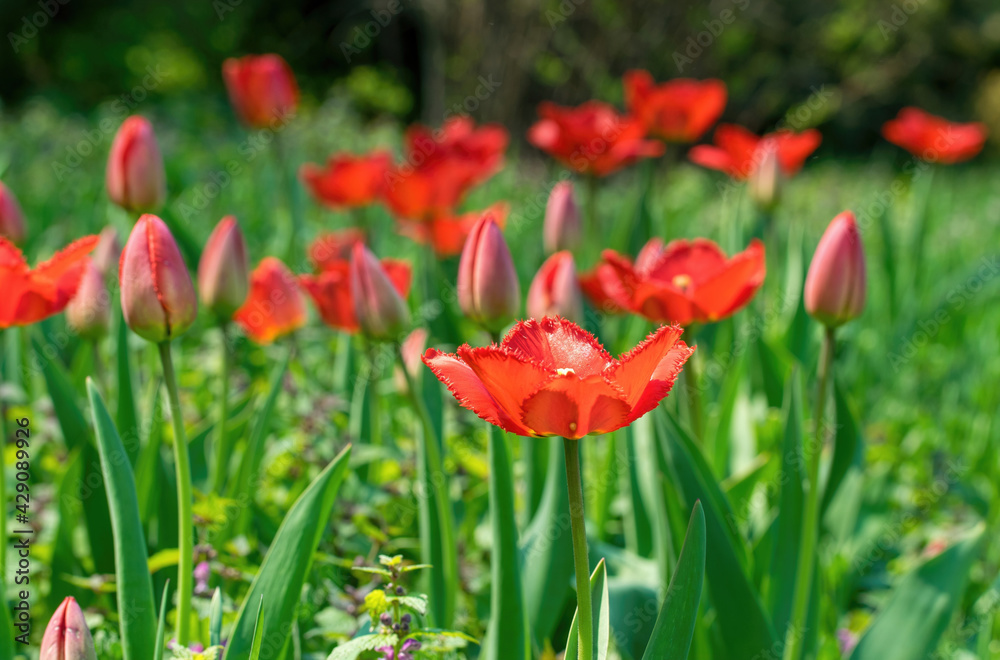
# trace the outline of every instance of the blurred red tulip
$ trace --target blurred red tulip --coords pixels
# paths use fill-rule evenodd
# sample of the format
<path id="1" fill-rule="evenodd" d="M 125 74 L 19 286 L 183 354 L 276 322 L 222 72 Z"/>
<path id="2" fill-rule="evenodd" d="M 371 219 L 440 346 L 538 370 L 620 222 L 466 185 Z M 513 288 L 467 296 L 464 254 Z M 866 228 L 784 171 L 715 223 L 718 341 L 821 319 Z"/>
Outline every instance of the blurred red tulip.
<path id="1" fill-rule="evenodd" d="M 67 597 L 56 610 L 45 629 L 40 648 L 39 660 L 97 660 L 96 652 L 93 640 L 82 611 L 73 597 Z"/>
<path id="2" fill-rule="evenodd" d="M 579 245 L 582 232 L 581 219 L 579 209 L 574 198 L 573 185 L 570 181 L 561 181 L 553 186 L 547 201 L 543 227 L 543 243 L 546 251 L 552 253 L 562 250 L 574 250 Z"/>
<path id="3" fill-rule="evenodd" d="M 349 280 L 350 286 L 350 294 L 353 299 L 355 315 L 361 330 L 368 338 L 381 341 L 387 341 L 397 339 L 410 323 L 409 311 L 403 298 L 408 291 L 408 281 L 404 293 L 400 293 L 399 288 L 380 263 L 364 244 L 356 243 L 352 251 Z"/>
<path id="4" fill-rule="evenodd" d="M 114 203 L 129 211 L 136 212 L 152 212 L 161 207 L 166 198 L 166 182 L 163 159 L 151 123 L 143 117 L 134 114 L 123 122 L 112 143 L 106 171 L 106 186 L 109 197 Z"/>
<path id="5" fill-rule="evenodd" d="M 194 323 L 197 313 L 197 299 L 191 278 L 174 238 L 165 223 L 155 215 L 145 214 L 138 219 L 120 256 L 119 277 L 122 309 L 126 323 L 139 336 L 156 343 L 170 340 L 184 333 Z"/>
<path id="6" fill-rule="evenodd" d="M 232 106 L 243 123 L 252 128 L 263 128 L 286 123 L 288 116 L 294 114 L 298 104 L 299 90 L 292 70 L 281 56 L 274 54 L 248 55 L 241 58 L 227 58 L 223 64 L 223 76 Z"/>
<path id="7" fill-rule="evenodd" d="M 559 316 L 579 324 L 583 322 L 583 308 L 582 295 L 572 254 L 568 251 L 561 251 L 550 256 L 542 265 L 529 287 L 526 306 L 529 317 L 538 319 L 548 316 Z"/>
<path id="8" fill-rule="evenodd" d="M 347 253 L 338 259 L 328 259 L 324 261 L 321 271 L 314 275 L 299 275 L 299 282 L 312 299 L 324 323 L 333 328 L 353 333 L 359 331 L 360 327 L 355 310 L 355 303 L 350 284 L 350 255 L 354 245 L 363 243 L 359 240 L 347 247 Z M 408 296 L 412 278 L 410 265 L 402 261 L 384 258 L 381 262 L 381 267 L 397 292 L 404 299 Z"/>
<path id="9" fill-rule="evenodd" d="M 902 108 L 896 118 L 885 123 L 882 128 L 882 134 L 889 141 L 905 149 L 915 156 L 929 162 L 952 164 L 970 159 L 981 151 L 987 136 L 986 126 L 981 123 L 955 123 L 913 107 Z"/>
<path id="10" fill-rule="evenodd" d="M 459 304 L 465 316 L 492 332 L 497 332 L 516 317 L 520 306 L 520 287 L 510 252 L 499 226 L 491 215 L 487 214 L 477 221 L 465 243 L 460 260 L 457 285 L 457 295 Z"/>
<path id="11" fill-rule="evenodd" d="M 98 236 L 88 236 L 74 242 L 48 260 L 31 269 L 16 246 L 7 239 L 0 237 L 0 285 L 3 289 L 3 294 L 0 298 L 0 328 L 32 324 L 62 311 L 68 304 L 78 289 L 86 264 L 86 258 L 98 242 Z"/>
<path id="12" fill-rule="evenodd" d="M 805 283 L 804 300 L 806 310 L 815 318 L 828 327 L 836 327 L 861 315 L 866 301 L 866 262 L 860 234 L 853 212 L 845 211 L 833 219 L 821 239 L 814 254 Z"/>
<path id="13" fill-rule="evenodd" d="M 608 291 L 620 286 L 617 274 L 613 267 L 607 263 L 601 261 L 591 270 L 580 275 L 579 282 L 582 292 L 598 312 L 609 314 L 617 314 L 627 311 L 615 301 L 621 296 L 612 296 Z"/>
<path id="14" fill-rule="evenodd" d="M 23 212 L 15 195 L 0 181 L 0 237 L 5 238 L 15 244 L 20 244 L 26 238 L 26 225 Z"/>
<path id="15" fill-rule="evenodd" d="M 198 282 L 202 303 L 220 319 L 228 320 L 245 302 L 249 289 L 249 269 L 247 252 L 244 237 L 234 216 L 226 216 L 216 225 L 203 250 L 198 267 Z"/>
<path id="16" fill-rule="evenodd" d="M 399 220 L 399 232 L 417 242 L 423 244 L 430 243 L 438 257 L 450 257 L 460 254 L 467 238 L 478 220 L 489 213 L 501 228 L 505 226 L 509 205 L 504 202 L 498 202 L 485 210 L 466 213 L 456 217 L 445 216 L 425 221 L 417 221 Z"/>
<path id="17" fill-rule="evenodd" d="M 649 72 L 642 70 L 634 70 L 626 73 L 624 77 L 625 102 L 629 113 L 638 118 L 649 132 L 669 142 L 695 142 L 721 117 L 727 101 L 727 91 L 724 83 L 714 79 L 701 81 L 692 79 L 676 79 L 657 85 Z"/>
<path id="18" fill-rule="evenodd" d="M 310 163 L 303 165 L 300 171 L 300 177 L 317 200 L 336 210 L 367 206 L 380 199 L 386 182 L 386 175 L 392 165 L 392 156 L 386 151 L 376 151 L 366 155 L 356 156 L 346 152 L 333 155 L 329 158 L 325 168 Z"/>
<path id="19" fill-rule="evenodd" d="M 269 344 L 281 337 L 303 326 L 307 319 L 305 301 L 295 275 L 291 273 L 282 261 L 274 257 L 265 257 L 253 271 L 250 277 L 250 292 L 243 306 L 235 312 L 233 318 L 250 338 L 258 344 Z"/>
<path id="20" fill-rule="evenodd" d="M 759 137 L 741 126 L 722 124 L 714 132 L 714 145 L 697 145 L 689 151 L 691 161 L 707 168 L 722 171 L 739 182 L 751 177 L 773 148 L 782 174 L 790 177 L 799 171 L 806 160 L 820 145 L 822 137 L 818 130 L 811 129 L 798 133 L 787 130 L 782 130 Z"/>
<path id="21" fill-rule="evenodd" d="M 642 123 L 632 117 L 619 115 L 613 107 L 597 101 L 591 101 L 574 108 L 562 107 L 549 102 L 543 102 L 538 109 L 540 120 L 531 127 L 528 133 L 529 142 L 558 160 L 568 167 L 582 174 L 605 176 L 641 158 L 658 157 L 664 153 L 664 144 L 645 139 L 646 131 Z"/>
<path id="22" fill-rule="evenodd" d="M 611 250 L 604 250 L 603 260 L 612 267 L 617 280 L 605 287 L 605 292 L 614 298 L 618 305 L 655 322 L 671 322 L 686 326 L 696 323 L 712 323 L 728 317 L 749 303 L 763 282 L 765 275 L 765 253 L 763 244 L 755 238 L 746 250 L 729 259 L 715 243 L 707 239 L 675 240 L 664 247 L 661 239 L 653 238 L 643 249 L 635 263 Z"/>
<path id="23" fill-rule="evenodd" d="M 110 326 L 111 316 L 110 295 L 105 282 L 105 276 L 92 259 L 87 258 L 78 289 L 66 308 L 66 323 L 79 335 L 87 339 L 96 340 L 106 335 Z"/>
<path id="24" fill-rule="evenodd" d="M 669 392 L 683 365 L 694 350 L 678 339 L 683 331 L 677 326 L 663 326 L 632 350 L 616 360 L 604 350 L 594 337 L 569 320 L 549 318 L 519 322 L 498 345 L 472 348 L 467 344 L 460 347 L 456 354 L 446 354 L 431 348 L 425 353 L 424 361 L 464 407 L 504 430 L 523 436 L 559 436 L 576 440 L 590 434 L 608 433 L 631 423 L 656 407 Z"/>
<path id="25" fill-rule="evenodd" d="M 341 263 L 346 264 L 349 260 L 354 243 L 365 242 L 365 234 L 360 230 L 353 227 L 347 229 L 322 233 L 310 244 L 308 251 L 310 260 L 317 269 L 322 271 L 329 268 L 338 267 Z"/>

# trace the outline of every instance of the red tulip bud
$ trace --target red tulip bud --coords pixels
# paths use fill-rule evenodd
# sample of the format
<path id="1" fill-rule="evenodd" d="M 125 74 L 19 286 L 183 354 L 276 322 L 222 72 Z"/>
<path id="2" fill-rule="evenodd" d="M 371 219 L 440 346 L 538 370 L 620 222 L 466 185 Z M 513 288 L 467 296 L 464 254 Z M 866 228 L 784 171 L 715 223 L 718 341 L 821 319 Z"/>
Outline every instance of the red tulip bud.
<path id="1" fill-rule="evenodd" d="M 353 246 L 350 268 L 350 286 L 356 316 L 362 332 L 369 337 L 376 340 L 391 340 L 396 338 L 406 329 L 410 321 L 407 305 L 394 286 L 380 263 L 366 246 L 359 242 Z"/>
<path id="2" fill-rule="evenodd" d="M 279 125 L 287 122 L 287 116 L 295 111 L 298 101 L 299 91 L 292 71 L 284 59 L 274 53 L 260 56 L 249 55 L 241 58 L 228 58 L 223 65 L 223 77 L 233 106 L 242 121 L 251 128 L 266 128 L 276 121 Z"/>
<path id="3" fill-rule="evenodd" d="M 554 186 L 548 199 L 544 221 L 543 234 L 545 251 L 552 253 L 561 250 L 572 250 L 579 245 L 581 234 L 581 222 L 579 210 L 574 198 L 572 182 L 566 181 L 561 181 Z"/>
<path id="4" fill-rule="evenodd" d="M 833 219 L 819 242 L 811 263 L 805 283 L 804 296 L 805 307 L 812 316 L 829 327 L 836 327 L 859 316 L 864 309 L 866 298 L 866 262 L 860 235 L 853 212 L 845 211 Z"/>
<path id="5" fill-rule="evenodd" d="M 104 275 L 96 265 L 92 259 L 88 259 L 83 272 L 78 289 L 66 308 L 66 319 L 71 328 L 86 339 L 96 340 L 106 335 L 110 325 L 110 295 L 105 284 Z"/>
<path id="6" fill-rule="evenodd" d="M 527 311 L 529 316 L 536 319 L 541 319 L 547 316 L 560 316 L 579 324 L 583 319 L 582 293 L 578 280 L 573 257 L 569 251 L 561 251 L 550 256 L 542 265 L 531 284 L 527 298 Z"/>
<path id="7" fill-rule="evenodd" d="M 73 597 L 67 597 L 57 609 L 50 620 L 42 639 L 39 660 L 96 660 L 96 653 L 92 637 L 81 610 Z"/>
<path id="8" fill-rule="evenodd" d="M 10 190 L 0 181 L 0 236 L 8 239 L 15 244 L 19 244 L 24 240 L 26 233 L 26 225 L 22 210 L 16 198 Z"/>
<path id="9" fill-rule="evenodd" d="M 476 223 L 465 242 L 460 261 L 457 288 L 457 294 L 460 307 L 467 316 L 491 332 L 498 332 L 517 316 L 520 306 L 520 287 L 510 252 L 499 227 L 490 214 L 486 214 Z"/>
<path id="10" fill-rule="evenodd" d="M 784 176 L 780 166 L 777 147 L 773 142 L 765 139 L 759 147 L 755 157 L 757 161 L 756 166 L 751 173 L 748 180 L 749 194 L 759 207 L 766 209 L 770 209 L 774 207 L 779 198 Z"/>
<path id="11" fill-rule="evenodd" d="M 125 321 L 132 330 L 145 339 L 159 343 L 181 335 L 193 324 L 197 313 L 197 300 L 190 276 L 174 239 L 166 225 L 159 217 L 145 213 L 136 223 L 121 255 L 119 273 L 121 300 Z"/>
<path id="12" fill-rule="evenodd" d="M 98 243 L 91 258 L 98 270 L 104 275 L 117 265 L 120 259 L 121 247 L 117 230 L 109 226 L 103 229 L 100 234 Z"/>
<path id="13" fill-rule="evenodd" d="M 226 216 L 217 225 L 210 236 L 203 251 L 198 268 L 198 282 L 202 303 L 220 318 L 228 320 L 236 310 L 240 308 L 246 300 L 249 289 L 249 272 L 247 252 L 243 235 L 234 216 Z"/>
<path id="14" fill-rule="evenodd" d="M 106 184 L 109 197 L 115 203 L 129 211 L 156 211 L 163 203 L 166 196 L 166 184 L 163 161 L 150 121 L 140 116 L 131 116 L 123 122 L 113 141 L 107 167 Z"/>

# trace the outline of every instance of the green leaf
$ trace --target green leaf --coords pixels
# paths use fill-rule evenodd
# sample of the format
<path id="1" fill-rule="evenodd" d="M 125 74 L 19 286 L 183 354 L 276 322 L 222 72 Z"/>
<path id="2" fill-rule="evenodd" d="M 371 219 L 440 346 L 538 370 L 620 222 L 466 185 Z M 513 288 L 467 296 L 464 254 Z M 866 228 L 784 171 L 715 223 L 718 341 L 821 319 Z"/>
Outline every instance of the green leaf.
<path id="1" fill-rule="evenodd" d="M 606 660 L 609 652 L 611 636 L 610 631 L 610 617 L 608 583 L 605 559 L 601 558 L 591 576 L 590 583 L 594 621 L 593 626 L 595 660 Z M 579 654 L 578 645 L 579 634 L 577 620 L 578 612 L 575 612 L 568 637 L 564 658 L 577 658 Z"/>
<path id="2" fill-rule="evenodd" d="M 865 632 L 851 656 L 851 660 L 906 660 L 930 657 L 935 650 L 962 597 L 971 567 L 980 554 L 985 538 L 985 525 L 980 523 L 947 550 L 927 561 L 901 580 L 883 609 L 876 617 L 870 628 Z"/>
<path id="3" fill-rule="evenodd" d="M 77 402 L 77 395 L 65 370 L 59 362 L 57 357 L 49 357 L 44 353 L 47 346 L 43 345 L 37 333 L 32 333 L 32 343 L 45 380 L 47 389 L 52 400 L 53 408 L 67 447 L 71 450 L 78 448 L 90 441 L 91 430 Z"/>
<path id="4" fill-rule="evenodd" d="M 834 382 L 834 393 L 836 417 L 836 427 L 834 453 L 824 491 L 821 512 L 825 512 L 851 468 L 861 468 L 864 461 L 864 447 L 860 427 L 840 384 L 835 377 Z"/>
<path id="5" fill-rule="evenodd" d="M 167 580 L 164 586 L 161 599 L 161 604 L 155 642 L 153 660 L 162 660 L 166 641 L 165 637 L 166 631 L 166 615 L 169 604 L 169 580 Z"/>
<path id="6" fill-rule="evenodd" d="M 249 660 L 258 660 L 261 652 L 264 629 L 265 629 L 265 614 L 263 610 L 264 598 L 263 593 L 260 597 L 256 614 L 251 646 L 249 656 Z"/>
<path id="7" fill-rule="evenodd" d="M 530 658 L 530 640 L 526 624 L 526 614 L 520 573 L 517 526 L 515 516 L 514 490 L 506 434 L 496 426 L 490 425 L 489 430 L 488 449 L 490 466 L 489 489 L 490 515 L 492 530 L 491 559 L 491 608 L 483 652 L 485 660 L 520 660 Z"/>
<path id="8" fill-rule="evenodd" d="M 116 369 L 117 373 L 117 393 L 116 426 L 124 437 L 138 439 L 139 429 L 139 421 L 136 409 L 129 348 L 128 343 L 128 328 L 120 310 L 118 316 Z M 130 458 L 130 462 L 134 467 L 139 453 L 139 442 L 125 442 L 125 448 Z"/>
<path id="9" fill-rule="evenodd" d="M 156 640 L 155 605 L 150 574 L 148 568 L 147 548 L 139 513 L 135 485 L 128 457 L 102 398 L 93 382 L 88 379 L 87 386 L 91 406 L 113 530 L 117 604 L 119 613 L 128 613 L 119 620 L 124 660 L 141 660 L 147 657 Z"/>
<path id="10" fill-rule="evenodd" d="M 676 569 L 670 583 L 647 648 L 642 660 L 687 660 L 698 614 L 705 571 L 706 551 L 706 524 L 702 504 L 696 501 Z"/>
<path id="11" fill-rule="evenodd" d="M 397 640 L 396 634 L 371 634 L 355 638 L 336 647 L 328 657 L 328 660 L 356 660 L 360 655 L 366 651 L 371 651 L 379 648 L 383 646 L 393 646 Z"/>
<path id="12" fill-rule="evenodd" d="M 308 576 L 314 555 L 329 521 L 338 490 L 348 469 L 350 447 L 346 447 L 316 478 L 297 500 L 283 521 L 267 554 L 252 584 L 236 619 L 225 656 L 227 660 L 240 660 L 250 653 L 254 643 L 254 627 L 256 620 L 249 609 L 263 600 L 261 632 L 278 658 L 286 645 L 291 624 L 301 597 L 302 588 Z"/>
<path id="13" fill-rule="evenodd" d="M 222 624 L 223 618 L 222 595 L 221 589 L 217 588 L 213 596 L 210 607 L 209 626 L 210 641 L 208 646 L 217 646 L 222 644 Z"/>

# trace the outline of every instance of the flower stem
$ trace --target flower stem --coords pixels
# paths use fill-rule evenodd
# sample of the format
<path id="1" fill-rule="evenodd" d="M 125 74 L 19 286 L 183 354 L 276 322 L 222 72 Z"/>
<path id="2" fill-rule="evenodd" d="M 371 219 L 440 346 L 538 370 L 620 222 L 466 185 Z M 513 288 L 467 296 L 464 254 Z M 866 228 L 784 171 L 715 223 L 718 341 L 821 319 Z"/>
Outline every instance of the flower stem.
<path id="1" fill-rule="evenodd" d="M 301 255 L 299 248 L 300 238 L 302 231 L 302 220 L 299 210 L 297 198 L 296 178 L 294 173 L 288 168 L 288 146 L 284 137 L 280 134 L 275 136 L 275 144 L 276 166 L 278 170 L 280 184 L 285 188 L 291 221 L 289 240 L 287 248 L 287 263 L 294 264 Z"/>
<path id="2" fill-rule="evenodd" d="M 683 371 L 685 379 L 686 391 L 689 408 L 690 428 L 697 442 L 703 444 L 705 441 L 703 423 L 703 411 L 701 393 L 699 351 L 695 352 L 687 362 Z M 695 338 L 697 334 L 697 327 L 691 325 L 686 332 L 692 344 L 696 346 Z"/>
<path id="3" fill-rule="evenodd" d="M 221 493 L 225 484 L 225 472 L 228 464 L 227 457 L 227 428 L 229 412 L 228 408 L 229 398 L 229 373 L 231 369 L 228 340 L 228 322 L 224 322 L 220 325 L 221 337 L 221 359 L 219 412 L 218 429 L 215 447 L 215 458 L 213 466 L 214 470 L 212 482 L 214 492 Z"/>
<path id="4" fill-rule="evenodd" d="M 179 542 L 176 637 L 179 644 L 185 647 L 189 640 L 189 634 L 193 588 L 193 499 L 188 445 L 181 410 L 175 373 L 168 340 L 158 344 L 167 389 L 174 436 L 174 452 L 178 498 Z"/>
<path id="5" fill-rule="evenodd" d="M 368 366 L 368 379 L 366 393 L 368 400 L 369 442 L 373 447 L 381 448 L 383 444 L 380 411 L 380 399 L 379 384 L 380 370 L 376 365 L 376 351 L 375 344 L 369 343 L 367 352 Z M 382 461 L 376 458 L 371 465 L 370 478 L 378 483 Z"/>
<path id="6" fill-rule="evenodd" d="M 808 490 L 806 494 L 792 611 L 789 627 L 786 632 L 784 660 L 799 660 L 803 655 L 804 633 L 816 560 L 816 550 L 819 533 L 819 475 L 825 425 L 824 420 L 828 383 L 833 364 L 835 345 L 835 328 L 826 327 L 818 371 L 818 385 L 814 419 L 815 440 L 811 448 L 807 446 L 803 448 L 807 462 Z"/>
<path id="7" fill-rule="evenodd" d="M 591 232 L 596 232 L 600 231 L 598 224 L 597 204 L 598 190 L 598 180 L 596 176 L 592 175 L 588 175 L 586 179 L 587 194 L 586 205 L 587 226 L 584 233 Z"/>
<path id="8" fill-rule="evenodd" d="M 584 512 L 584 503 L 578 440 L 564 438 L 564 453 L 567 472 L 571 526 L 573 543 L 578 605 L 577 612 L 579 660 L 593 660 L 593 620 L 590 583 L 589 561 Z"/>
<path id="9" fill-rule="evenodd" d="M 91 341 L 91 347 L 93 358 L 95 377 L 102 389 L 107 386 L 106 373 L 100 352 L 100 344 L 99 340 L 95 339 Z"/>

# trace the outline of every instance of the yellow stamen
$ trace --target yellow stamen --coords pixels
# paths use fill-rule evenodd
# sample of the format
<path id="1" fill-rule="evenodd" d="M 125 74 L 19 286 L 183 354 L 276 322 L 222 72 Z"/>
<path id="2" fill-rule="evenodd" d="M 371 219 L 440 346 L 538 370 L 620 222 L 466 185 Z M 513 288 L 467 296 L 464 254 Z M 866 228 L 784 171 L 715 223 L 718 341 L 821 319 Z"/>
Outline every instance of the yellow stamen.
<path id="1" fill-rule="evenodd" d="M 559 368 L 556 370 L 558 375 L 563 376 L 571 375 L 575 375 L 574 369 L 570 368 Z"/>
<path id="2" fill-rule="evenodd" d="M 687 274 L 677 274 L 672 280 L 672 285 L 682 290 L 687 290 L 692 284 L 692 278 Z"/>

